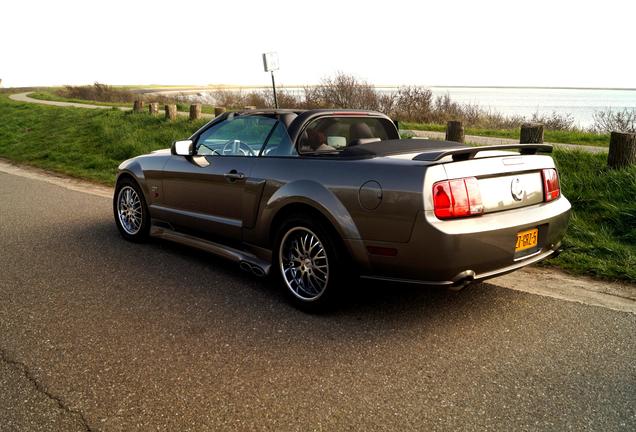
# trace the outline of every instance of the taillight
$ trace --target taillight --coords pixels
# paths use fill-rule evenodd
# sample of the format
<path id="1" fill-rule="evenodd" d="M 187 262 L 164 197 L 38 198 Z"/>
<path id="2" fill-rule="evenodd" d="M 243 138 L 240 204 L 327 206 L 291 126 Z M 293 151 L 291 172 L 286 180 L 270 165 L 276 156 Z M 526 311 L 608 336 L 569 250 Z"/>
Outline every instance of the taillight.
<path id="1" fill-rule="evenodd" d="M 434 213 L 440 219 L 447 219 L 464 217 L 478 215 L 482 214 L 484 210 L 481 198 L 478 182 L 474 176 L 469 178 L 441 181 L 434 184 L 433 189 Z"/>
<path id="2" fill-rule="evenodd" d="M 556 169 L 542 169 L 542 174 L 544 189 L 544 199 L 546 202 L 554 200 L 560 196 L 560 185 L 558 175 Z"/>

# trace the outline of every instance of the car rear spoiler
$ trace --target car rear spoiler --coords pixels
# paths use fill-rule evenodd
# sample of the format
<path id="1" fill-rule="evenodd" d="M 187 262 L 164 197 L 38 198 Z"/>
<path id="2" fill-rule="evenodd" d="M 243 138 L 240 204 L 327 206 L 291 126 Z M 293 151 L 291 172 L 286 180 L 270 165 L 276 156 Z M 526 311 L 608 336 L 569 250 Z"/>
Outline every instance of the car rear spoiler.
<path id="1" fill-rule="evenodd" d="M 414 157 L 413 160 L 431 162 L 439 161 L 447 156 L 451 156 L 454 162 L 472 159 L 480 152 L 489 151 L 516 150 L 522 155 L 533 155 L 539 153 L 551 153 L 553 149 L 553 145 L 541 144 L 506 144 L 504 145 L 466 147 L 450 149 L 443 149 L 421 153 Z M 490 157 L 501 156 L 499 155 L 494 155 Z"/>

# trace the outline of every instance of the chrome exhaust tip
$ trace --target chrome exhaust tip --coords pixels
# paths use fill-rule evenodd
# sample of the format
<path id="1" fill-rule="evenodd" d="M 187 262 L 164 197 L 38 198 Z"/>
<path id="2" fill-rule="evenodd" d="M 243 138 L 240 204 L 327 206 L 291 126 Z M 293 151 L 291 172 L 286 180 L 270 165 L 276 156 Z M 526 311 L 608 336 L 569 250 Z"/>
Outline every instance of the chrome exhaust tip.
<path id="1" fill-rule="evenodd" d="M 455 292 L 459 291 L 463 289 L 469 285 L 474 281 L 475 275 L 474 271 L 468 270 L 457 275 L 453 280 L 453 284 L 448 287 L 448 289 Z"/>
<path id="2" fill-rule="evenodd" d="M 266 274 L 264 270 L 260 267 L 256 265 L 252 265 L 252 266 L 251 270 L 253 275 L 260 278 L 264 277 Z"/>
<path id="3" fill-rule="evenodd" d="M 252 272 L 252 266 L 249 262 L 245 261 L 241 261 L 239 264 L 239 268 L 244 271 L 249 273 Z"/>
<path id="4" fill-rule="evenodd" d="M 247 261 L 241 261 L 239 264 L 240 269 L 247 272 L 252 274 L 257 277 L 261 278 L 263 277 L 267 274 L 265 270 L 258 265 Z"/>

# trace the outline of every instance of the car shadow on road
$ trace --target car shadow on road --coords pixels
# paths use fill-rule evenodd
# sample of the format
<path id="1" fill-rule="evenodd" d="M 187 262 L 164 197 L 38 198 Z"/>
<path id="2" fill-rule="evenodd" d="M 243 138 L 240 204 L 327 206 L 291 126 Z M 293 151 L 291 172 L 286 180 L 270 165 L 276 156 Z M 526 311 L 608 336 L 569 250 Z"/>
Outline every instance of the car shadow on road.
<path id="1" fill-rule="evenodd" d="M 392 326 L 407 327 L 413 325 L 439 324 L 439 319 L 447 323 L 467 316 L 474 310 L 479 310 L 481 315 L 495 313 L 488 293 L 506 291 L 487 284 L 476 284 L 456 293 L 443 288 L 418 285 L 382 282 L 357 279 L 348 284 L 335 305 L 324 312 L 311 314 L 295 309 L 287 298 L 280 282 L 273 278 L 258 278 L 241 270 L 238 265 L 209 253 L 160 239 L 153 239 L 143 244 L 129 243 L 121 237 L 112 223 L 97 222 L 84 226 L 76 235 L 81 238 L 94 237 L 92 244 L 100 244 L 100 250 L 87 251 L 101 256 L 109 255 L 140 269 L 140 279 L 146 271 L 150 277 L 161 277 L 165 297 L 173 299 L 180 289 L 190 294 L 194 291 L 207 310 L 216 310 L 221 316 L 245 317 L 256 316 L 283 324 L 292 321 L 299 325 L 315 326 L 316 322 L 354 328 L 364 322 L 380 329 L 389 322 Z M 137 284 L 140 289 L 148 289 L 147 295 L 161 295 L 156 286 Z M 183 318 L 188 320 L 188 315 L 184 310 Z M 325 329 L 322 324 L 317 327 Z"/>

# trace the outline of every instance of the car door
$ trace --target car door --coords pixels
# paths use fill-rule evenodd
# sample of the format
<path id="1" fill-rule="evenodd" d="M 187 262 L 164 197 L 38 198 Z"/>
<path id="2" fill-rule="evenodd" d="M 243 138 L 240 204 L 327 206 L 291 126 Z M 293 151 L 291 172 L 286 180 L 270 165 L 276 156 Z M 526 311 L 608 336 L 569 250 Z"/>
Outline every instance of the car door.
<path id="1" fill-rule="evenodd" d="M 163 206 L 162 217 L 179 230 L 189 232 L 200 233 L 232 240 L 241 240 L 246 210 L 254 206 L 254 201 L 259 200 L 263 182 L 250 176 L 255 161 L 276 123 L 276 119 L 253 115 L 231 116 L 221 123 L 216 124 L 199 134 L 194 144 L 194 156 L 185 157 L 173 155 L 164 167 L 163 184 Z"/>

